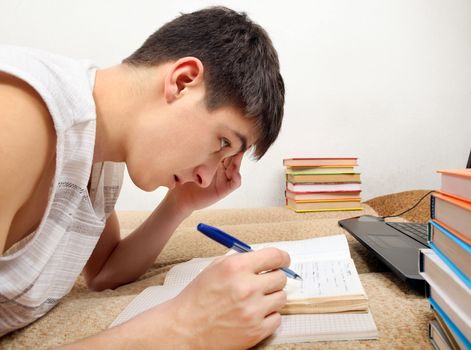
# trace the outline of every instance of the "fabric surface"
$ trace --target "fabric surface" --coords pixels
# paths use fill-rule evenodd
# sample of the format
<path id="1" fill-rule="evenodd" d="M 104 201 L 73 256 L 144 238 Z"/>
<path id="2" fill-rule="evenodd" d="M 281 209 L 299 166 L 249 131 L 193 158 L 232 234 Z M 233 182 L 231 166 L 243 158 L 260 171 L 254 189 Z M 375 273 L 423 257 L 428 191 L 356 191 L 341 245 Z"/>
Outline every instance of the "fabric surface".
<path id="1" fill-rule="evenodd" d="M 40 50 L 0 46 L 0 70 L 22 79 L 35 89 L 47 106 L 52 118 L 57 135 L 55 176 L 49 192 L 48 204 L 43 218 L 37 229 L 22 240 L 18 242 L 0 257 L 0 336 L 7 332 L 25 325 L 40 317 L 57 304 L 61 298 L 70 291 L 94 248 L 103 230 L 107 216 L 111 213 L 117 198 L 121 186 L 124 168 L 122 164 L 108 163 L 94 165 L 94 179 L 92 183 L 91 198 L 87 189 L 94 153 L 96 121 L 95 106 L 92 93 L 95 77 L 95 67 L 89 61 L 79 61 L 47 53 Z"/>
<path id="2" fill-rule="evenodd" d="M 373 208 L 379 215 L 383 216 L 396 215 L 401 213 L 417 204 L 417 206 L 401 216 L 410 222 L 425 223 L 430 219 L 430 204 L 431 190 L 415 190 L 411 191 L 407 191 L 376 197 L 367 201 L 366 204 Z"/>
<path id="3" fill-rule="evenodd" d="M 363 212 L 295 213 L 283 207 L 248 209 L 218 209 L 196 212 L 181 224 L 151 269 L 137 281 L 113 290 L 94 292 L 88 291 L 81 276 L 71 292 L 52 310 L 42 318 L 26 328 L 19 330 L 0 339 L 0 348 L 9 349 L 45 349 L 52 346 L 71 342 L 106 329 L 109 325 L 133 298 L 148 286 L 162 284 L 166 273 L 174 264 L 196 257 L 212 256 L 225 253 L 225 249 L 196 231 L 195 226 L 200 222 L 220 227 L 249 243 L 300 239 L 346 233 L 352 256 L 369 299 L 369 304 L 379 332 L 379 340 L 322 342 L 261 347 L 269 349 L 431 349 L 427 334 L 428 323 L 432 318 L 430 307 L 422 292 L 411 289 L 391 273 L 357 241 L 336 224 L 339 219 L 365 214 L 376 214 L 371 207 L 365 205 Z M 147 217 L 148 213 L 138 212 L 123 212 L 119 214 L 123 235 L 127 234 Z"/>

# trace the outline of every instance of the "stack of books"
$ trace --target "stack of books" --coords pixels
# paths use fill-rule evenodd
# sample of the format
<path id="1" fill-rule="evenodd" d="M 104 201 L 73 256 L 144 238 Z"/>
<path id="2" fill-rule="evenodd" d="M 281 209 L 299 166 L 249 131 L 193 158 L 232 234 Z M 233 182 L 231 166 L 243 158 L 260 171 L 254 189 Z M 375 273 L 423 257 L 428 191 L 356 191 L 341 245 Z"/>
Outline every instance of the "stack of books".
<path id="1" fill-rule="evenodd" d="M 361 200 L 360 196 L 361 188 L 360 173 L 356 172 L 354 167 L 358 165 L 357 158 L 291 158 L 283 160 L 286 174 L 286 183 L 285 198 L 287 207 L 297 212 L 328 211 L 353 210 L 362 210 L 360 204 Z"/>
<path id="2" fill-rule="evenodd" d="M 431 196 L 431 218 L 428 225 L 429 242 L 431 249 L 421 249 L 419 263 L 421 274 L 427 282 L 426 287 L 427 296 L 433 310 L 434 318 L 429 325 L 429 336 L 433 345 L 437 349 L 471 349 L 471 207 L 471 169 L 461 169 L 457 170 L 441 170 L 441 188 Z"/>

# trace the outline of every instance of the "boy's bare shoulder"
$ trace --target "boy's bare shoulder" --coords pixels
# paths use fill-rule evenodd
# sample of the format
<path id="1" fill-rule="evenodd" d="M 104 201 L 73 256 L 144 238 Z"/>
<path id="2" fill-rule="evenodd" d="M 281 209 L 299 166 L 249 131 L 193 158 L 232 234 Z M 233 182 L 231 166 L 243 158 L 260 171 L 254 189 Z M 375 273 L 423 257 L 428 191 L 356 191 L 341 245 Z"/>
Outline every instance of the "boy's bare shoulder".
<path id="1" fill-rule="evenodd" d="M 1 161 L 0 172 L 0 251 L 2 251 L 11 222 L 18 211 L 33 194 L 35 189 L 47 167 L 51 165 L 51 159 L 54 159 L 55 153 L 56 135 L 52 119 L 46 106 L 40 97 L 33 88 L 23 81 L 0 71 L 0 157 Z"/>

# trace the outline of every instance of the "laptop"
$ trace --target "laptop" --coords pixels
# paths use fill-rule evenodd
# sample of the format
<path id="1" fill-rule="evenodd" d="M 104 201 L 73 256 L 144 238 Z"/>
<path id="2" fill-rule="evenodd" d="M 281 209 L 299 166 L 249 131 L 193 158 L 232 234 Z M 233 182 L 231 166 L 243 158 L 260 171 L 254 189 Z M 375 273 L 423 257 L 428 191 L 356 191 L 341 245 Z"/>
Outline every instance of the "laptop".
<path id="1" fill-rule="evenodd" d="M 418 261 L 419 249 L 424 248 L 428 248 L 427 235 L 427 224 L 407 223 L 397 223 L 387 222 L 381 217 L 366 215 L 341 220 L 337 223 L 354 237 L 383 262 L 402 280 L 408 283 L 412 286 L 421 287 L 424 283 L 423 278 L 419 275 L 418 266 Z M 471 169 L 471 150 L 466 167 Z"/>

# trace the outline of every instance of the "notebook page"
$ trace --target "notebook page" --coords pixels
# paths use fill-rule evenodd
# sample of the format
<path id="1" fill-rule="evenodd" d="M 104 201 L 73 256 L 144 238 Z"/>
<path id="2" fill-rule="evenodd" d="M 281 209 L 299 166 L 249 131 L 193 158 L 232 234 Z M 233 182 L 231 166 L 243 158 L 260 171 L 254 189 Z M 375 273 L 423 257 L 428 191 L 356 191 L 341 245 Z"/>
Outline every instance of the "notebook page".
<path id="1" fill-rule="evenodd" d="M 210 258 L 195 258 L 189 261 L 176 265 L 170 269 L 166 276 L 164 281 L 164 285 L 173 286 L 186 286 L 204 269 L 216 258 L 212 257 Z"/>
<path id="2" fill-rule="evenodd" d="M 328 260 L 347 258 L 351 258 L 347 240 L 345 235 L 335 235 L 295 241 L 285 241 L 254 244 L 250 246 L 255 250 L 267 247 L 274 247 L 285 251 L 289 253 L 291 258 L 292 263 L 299 261 Z"/>
<path id="3" fill-rule="evenodd" d="M 352 313 L 342 314 L 323 314 L 283 315 L 281 325 L 271 337 L 263 342 L 267 344 L 274 344 L 295 343 L 312 341 L 335 340 L 368 339 L 374 339 L 378 337 L 377 329 L 371 313 L 370 312 L 356 314 Z M 165 286 L 156 286 L 147 288 L 136 297 L 118 316 L 109 327 L 118 325 L 157 305 L 166 301 L 174 297 L 180 292 L 181 288 L 176 288 Z"/>
<path id="4" fill-rule="evenodd" d="M 289 300 L 304 299 L 322 296 L 329 296 L 353 294 L 365 294 L 364 290 L 352 259 L 345 260 L 319 261 L 312 261 L 298 262 L 291 265 L 292 269 L 301 275 L 303 281 L 288 279 L 285 289 Z M 165 280 L 164 285 L 169 286 L 185 286 L 189 283 L 205 268 L 212 262 L 214 258 L 198 258 L 174 266 L 167 274 Z"/>
<path id="5" fill-rule="evenodd" d="M 370 312 L 366 313 L 357 313 L 316 314 L 286 315 L 282 316 L 282 320 L 281 325 L 272 336 L 264 341 L 264 344 L 277 344 L 307 342 L 312 341 L 371 339 L 378 339 L 378 332 L 374 320 Z"/>
<path id="6" fill-rule="evenodd" d="M 158 286 L 153 286 L 147 288 L 143 291 L 135 298 L 132 301 L 118 316 L 111 324 L 109 327 L 115 326 L 127 321 L 132 318 L 145 311 L 157 305 L 165 302 L 173 298 L 181 292 L 182 288 L 174 287 L 165 287 L 160 285 Z"/>
<path id="7" fill-rule="evenodd" d="M 303 281 L 288 279 L 285 289 L 287 293 L 288 300 L 304 299 L 322 296 L 351 295 L 361 295 L 365 294 L 352 258 L 343 260 L 321 261 L 308 261 L 291 264 L 291 268 L 303 277 Z"/>

